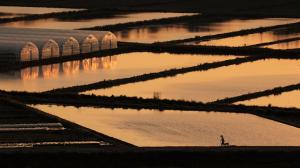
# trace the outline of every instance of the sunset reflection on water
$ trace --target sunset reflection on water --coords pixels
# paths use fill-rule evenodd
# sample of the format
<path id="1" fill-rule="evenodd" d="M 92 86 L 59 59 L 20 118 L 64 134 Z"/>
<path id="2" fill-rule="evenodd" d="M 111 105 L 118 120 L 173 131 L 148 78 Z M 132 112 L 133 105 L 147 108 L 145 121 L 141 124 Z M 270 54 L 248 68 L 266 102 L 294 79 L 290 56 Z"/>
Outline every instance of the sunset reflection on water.
<path id="1" fill-rule="evenodd" d="M 26 91 L 35 91 L 35 92 L 51 90 L 51 89 L 88 84 L 105 80 L 109 80 L 129 77 L 154 72 L 158 72 L 163 70 L 181 67 L 192 66 L 199 64 L 226 60 L 236 58 L 232 56 L 215 56 L 205 55 L 177 54 L 161 53 L 137 52 L 132 53 L 120 54 L 119 55 L 103 57 L 97 57 L 81 60 L 41 66 L 27 68 L 17 71 L 8 72 L 0 74 L 0 86 L 3 90 Z"/>
<path id="2" fill-rule="evenodd" d="M 58 64 L 56 64 L 46 65 L 38 67 L 31 67 L 23 69 L 20 72 L 20 78 L 23 80 L 29 80 L 41 78 L 47 79 L 52 78 L 56 78 L 61 74 L 69 76 L 77 73 L 80 71 L 93 71 L 101 69 L 113 69 L 117 64 L 117 57 L 115 56 L 110 56 L 112 57 L 94 58 L 86 59 L 79 61 L 71 61 Z M 18 76 L 17 74 L 16 77 Z"/>
<path id="3" fill-rule="evenodd" d="M 177 40 L 180 39 L 192 38 L 196 36 L 204 36 L 217 34 L 248 29 L 257 28 L 258 25 L 264 27 L 290 23 L 297 22 L 300 20 L 296 19 L 289 18 L 285 19 L 277 18 L 265 18 L 263 19 L 231 19 L 222 21 L 207 23 L 198 24 L 193 22 L 194 23 L 182 23 L 163 25 L 154 25 L 135 27 L 130 28 L 122 30 L 123 31 L 114 32 L 120 41 L 137 42 L 149 43 L 161 41 Z M 216 42 L 220 45 L 225 45 L 234 43 L 236 45 L 244 45 L 245 38 L 238 36 L 235 38 L 226 38 L 220 42 Z M 275 39 L 280 36 L 285 37 L 285 34 L 280 35 L 270 34 L 272 35 L 267 34 L 267 36 L 274 36 L 272 37 L 267 37 L 264 39 Z M 260 33 L 254 37 L 249 37 L 257 42 L 261 41 Z M 215 43 L 215 39 L 213 42 Z"/>

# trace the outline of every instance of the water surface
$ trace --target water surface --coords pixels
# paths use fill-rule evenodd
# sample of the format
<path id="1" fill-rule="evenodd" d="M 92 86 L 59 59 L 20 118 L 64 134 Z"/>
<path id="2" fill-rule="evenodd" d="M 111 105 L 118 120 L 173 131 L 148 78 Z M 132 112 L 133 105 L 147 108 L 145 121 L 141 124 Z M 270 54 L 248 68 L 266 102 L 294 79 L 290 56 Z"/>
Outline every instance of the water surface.
<path id="1" fill-rule="evenodd" d="M 248 114 L 242 114 L 211 112 L 166 111 L 142 110 L 139 111 L 130 109 L 114 109 L 114 110 L 102 108 L 80 108 L 56 106 L 39 105 L 34 106 L 48 113 L 76 123 L 83 126 L 127 142 L 139 146 L 219 146 L 219 136 L 224 135 L 226 141 L 233 145 L 242 146 L 300 146 L 300 129 Z"/>
<path id="2" fill-rule="evenodd" d="M 9 27 L 26 28 L 40 28 L 61 29 L 76 29 L 92 27 L 96 26 L 100 26 L 116 24 L 129 22 L 133 22 L 147 20 L 166 18 L 190 15 L 195 15 L 192 13 L 172 13 L 152 12 L 149 12 L 145 13 L 136 13 L 121 15 L 111 18 L 102 18 L 92 19 L 70 20 L 61 20 L 52 18 L 50 19 L 44 19 L 29 21 L 20 21 L 1 24 L 0 25 L 1 26 Z"/>
<path id="3" fill-rule="evenodd" d="M 65 12 L 76 11 L 85 10 L 83 9 L 62 8 L 57 8 L 39 7 L 29 7 L 11 6 L 0 6 L 0 18 L 7 18 L 22 17 L 27 15 L 36 14 L 41 14 L 54 13 Z"/>
<path id="4" fill-rule="evenodd" d="M 247 46 L 265 43 L 274 42 L 278 41 L 279 40 L 283 40 L 293 38 L 300 37 L 300 30 L 296 28 L 290 28 L 286 27 L 288 28 L 281 28 L 270 31 L 265 32 L 246 35 L 227 38 L 220 39 L 216 40 L 212 40 L 204 42 L 194 42 L 188 43 L 186 44 L 193 45 L 203 45 L 222 46 L 231 46 L 235 47 L 242 46 Z M 295 41 L 285 42 L 263 46 L 261 46 L 265 48 L 280 49 L 298 49 L 300 46 L 300 40 L 293 40 Z"/>
<path id="5" fill-rule="evenodd" d="M 82 9 L 63 8 L 57 8 L 39 7 L 29 7 L 11 6 L 0 6 L 0 12 L 3 13 L 21 14 L 40 14 L 53 13 L 62 12 L 77 11 L 84 10 Z"/>
<path id="6" fill-rule="evenodd" d="M 0 19 L 4 18 L 8 18 L 21 17 L 27 15 L 25 14 L 20 14 L 6 13 L 0 13 Z"/>
<path id="7" fill-rule="evenodd" d="M 163 78 L 142 82 L 128 84 L 106 89 L 93 90 L 82 93 L 83 94 L 110 95 L 124 95 L 132 97 L 133 96 L 148 98 L 174 99 L 193 100 L 205 102 L 208 102 L 229 97 L 237 96 L 251 92 L 255 92 L 281 86 L 299 83 L 300 79 L 300 60 L 283 60 L 269 59 L 267 60 L 262 60 L 250 63 L 246 63 L 239 65 L 235 65 L 204 71 L 193 72 L 175 76 L 176 77 Z"/>
<path id="8" fill-rule="evenodd" d="M 187 44 L 199 45 L 220 46 L 229 46 L 236 47 L 254 45 L 258 44 L 271 42 L 281 40 L 298 37 L 300 36 L 300 31 L 288 31 L 291 29 L 285 28 L 279 28 L 281 29 L 276 29 L 274 30 L 261 33 L 257 33 L 253 34 L 239 36 L 208 41 L 202 42 L 195 42 L 189 43 Z M 280 49 L 289 49 L 298 48 L 298 45 L 299 41 L 291 41 L 293 42 L 276 44 L 274 45 L 266 46 L 267 48 Z"/>
<path id="9" fill-rule="evenodd" d="M 71 86 L 87 84 L 109 79 L 123 78 L 153 72 L 157 72 L 168 69 L 188 66 L 192 66 L 203 63 L 227 60 L 235 58 L 230 56 L 217 56 L 184 54 L 180 55 L 164 53 L 159 54 L 143 52 L 138 52 L 136 53 L 129 53 L 117 55 L 109 57 L 86 59 L 79 61 L 73 61 L 50 65 L 21 69 L 23 70 L 2 74 L 0 74 L 0 85 L 1 89 L 6 90 L 31 91 L 46 91 L 51 89 Z"/>
<path id="10" fill-rule="evenodd" d="M 300 108 L 300 92 L 299 90 L 295 90 L 295 91 L 286 92 L 279 95 L 272 95 L 259 98 L 235 103 L 238 104 L 253 105 L 266 106 L 270 105 L 274 106 L 283 107 L 293 107 Z"/>
<path id="11" fill-rule="evenodd" d="M 284 43 L 280 43 L 271 45 L 265 46 L 266 48 L 279 49 L 299 49 L 300 47 L 300 40 L 296 41 L 293 41 Z"/>
<path id="12" fill-rule="evenodd" d="M 203 36 L 224 33 L 234 31 L 238 31 L 244 29 L 248 29 L 260 27 L 270 26 L 291 23 L 295 22 L 300 21 L 299 19 L 288 19 L 290 18 L 280 19 L 281 18 L 275 19 L 267 18 L 265 19 L 245 19 L 247 20 L 237 19 L 224 21 L 212 23 L 205 24 L 205 23 L 200 24 L 194 23 L 191 25 L 187 23 L 186 24 L 182 23 L 166 25 L 156 25 L 137 27 L 132 28 L 117 32 L 114 32 L 117 36 L 120 41 L 139 42 L 151 43 L 152 42 L 165 41 L 190 38 L 197 36 Z"/>

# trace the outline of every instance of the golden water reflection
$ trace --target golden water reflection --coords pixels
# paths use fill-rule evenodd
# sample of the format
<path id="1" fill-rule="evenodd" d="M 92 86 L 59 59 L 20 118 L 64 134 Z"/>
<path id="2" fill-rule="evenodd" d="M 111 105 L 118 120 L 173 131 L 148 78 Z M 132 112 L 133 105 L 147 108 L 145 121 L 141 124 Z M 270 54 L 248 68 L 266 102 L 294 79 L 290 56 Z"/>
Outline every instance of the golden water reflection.
<path id="1" fill-rule="evenodd" d="M 147 20 L 158 19 L 172 17 L 177 17 L 182 16 L 193 15 L 196 13 L 175 13 L 169 12 L 165 13 L 161 12 L 145 12 L 143 13 L 134 13 L 122 15 L 111 18 L 98 18 L 92 19 L 70 20 L 60 20 L 52 18 L 48 19 L 32 20 L 31 22 L 30 20 L 26 21 L 18 21 L 7 23 L 0 24 L 2 26 L 8 27 L 27 28 L 36 28 L 69 29 L 77 29 L 98 26 L 110 25 L 129 22 L 133 22 Z"/>
<path id="2" fill-rule="evenodd" d="M 9 72 L 0 74 L 0 87 L 4 90 L 13 91 L 35 91 L 35 92 L 51 90 L 51 89 L 88 84 L 105 80 L 109 80 L 129 77 L 154 72 L 158 72 L 163 70 L 181 67 L 193 66 L 199 64 L 226 60 L 236 58 L 235 56 L 209 55 L 174 54 L 164 53 L 136 52 L 132 53 L 125 53 L 106 57 L 85 59 L 81 61 L 74 61 L 38 67 L 27 68 L 20 71 Z"/>
<path id="3" fill-rule="evenodd" d="M 267 46 L 265 46 L 266 48 L 279 49 L 284 49 L 282 50 L 289 49 L 296 49 L 300 48 L 300 41 L 293 41 L 291 42 L 283 43 L 275 44 Z"/>
<path id="4" fill-rule="evenodd" d="M 264 106 L 273 105 L 271 106 L 286 107 L 293 107 L 300 108 L 300 91 L 298 90 L 293 91 L 284 93 L 283 93 L 279 95 L 272 95 L 259 98 L 251 100 L 241 102 L 237 102 L 236 104 L 255 105 Z"/>
<path id="5" fill-rule="evenodd" d="M 276 34 L 276 33 L 272 31 L 270 32 L 259 33 L 247 35 L 221 39 L 217 40 L 211 40 L 211 41 L 196 43 L 198 42 L 194 43 L 198 45 L 218 46 L 229 46 L 236 47 L 253 45 L 262 43 L 266 43 L 274 41 L 282 40 L 295 37 L 300 36 L 300 31 L 299 33 L 291 34 Z M 272 47 L 267 46 L 268 48 L 281 49 L 291 49 L 292 46 L 285 45 L 288 43 L 283 43 L 281 44 L 277 44 Z M 295 46 L 293 47 L 297 47 L 299 46 Z M 296 45 L 298 45 L 297 42 Z"/>
<path id="6" fill-rule="evenodd" d="M 20 78 L 23 80 L 30 80 L 39 78 L 43 78 L 47 79 L 52 78 L 56 78 L 61 74 L 63 74 L 69 76 L 77 73 L 80 71 L 93 71 L 101 69 L 113 69 L 117 64 L 117 56 L 111 56 L 109 57 L 95 58 L 85 59 L 81 61 L 71 61 L 58 64 L 44 65 L 45 66 L 36 67 L 32 67 L 26 68 L 21 70 L 20 74 Z"/>
<path id="7" fill-rule="evenodd" d="M 32 68 L 28 68 L 21 70 L 21 78 L 25 80 L 33 79 L 37 79 L 39 75 L 39 67 L 34 67 Z"/>
<path id="8" fill-rule="evenodd" d="M 44 78 L 53 78 L 58 76 L 59 74 L 59 64 L 52 64 L 54 65 L 50 65 L 42 66 L 42 74 Z"/>
<path id="9" fill-rule="evenodd" d="M 300 60 L 286 60 L 268 59 L 239 65 L 235 65 L 213 69 L 206 71 L 193 72 L 166 78 L 161 78 L 148 81 L 128 84 L 106 89 L 93 90 L 82 93 L 83 94 L 105 95 L 109 96 L 113 95 L 117 96 L 124 95 L 132 97 L 133 96 L 148 98 L 158 97 L 162 99 L 174 99 L 193 100 L 197 101 L 208 102 L 229 97 L 237 96 L 251 92 L 255 92 L 281 86 L 289 85 L 299 83 L 300 79 Z M 160 94 L 154 94 L 155 92 Z"/>
<path id="10" fill-rule="evenodd" d="M 226 141 L 233 145 L 242 146 L 300 146 L 300 130 L 294 127 L 283 124 L 248 114 L 223 113 L 217 112 L 200 112 L 174 111 L 170 110 L 166 111 L 123 109 L 89 108 L 88 107 L 82 108 L 43 105 L 34 106 L 48 113 L 102 133 L 133 144 L 139 146 L 220 146 L 219 135 L 224 135 Z"/>
<path id="11" fill-rule="evenodd" d="M 124 30 L 118 32 L 114 32 L 120 41 L 138 42 L 150 43 L 160 41 L 165 41 L 182 39 L 191 38 L 197 36 L 203 36 L 224 33 L 234 31 L 238 31 L 243 29 L 247 29 L 256 28 L 261 26 L 263 27 L 284 24 L 291 23 L 300 21 L 299 19 L 285 18 L 286 19 L 274 18 L 266 18 L 264 19 L 233 19 L 215 22 L 205 23 L 187 23 L 164 25 L 156 25 L 136 27 Z M 236 43 L 236 45 L 244 45 L 243 39 L 236 38 L 230 43 Z M 259 42 L 260 34 L 256 37 L 250 37 Z M 219 45 L 226 45 L 226 41 L 222 41 Z M 284 34 L 280 36 L 285 36 Z"/>
<path id="12" fill-rule="evenodd" d="M 79 11 L 84 9 L 61 8 L 57 8 L 43 7 L 31 7 L 13 6 L 0 6 L 0 11 L 3 13 L 21 14 L 44 14 L 49 13 L 64 12 Z"/>

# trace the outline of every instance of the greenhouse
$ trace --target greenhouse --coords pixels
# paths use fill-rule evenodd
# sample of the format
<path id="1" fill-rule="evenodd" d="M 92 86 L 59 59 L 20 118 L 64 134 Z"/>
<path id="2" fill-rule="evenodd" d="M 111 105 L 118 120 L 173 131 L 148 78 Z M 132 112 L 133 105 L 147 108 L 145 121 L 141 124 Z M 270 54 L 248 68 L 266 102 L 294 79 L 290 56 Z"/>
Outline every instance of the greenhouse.
<path id="1" fill-rule="evenodd" d="M 19 61 L 29 61 L 41 59 L 45 59 L 54 57 L 75 55 L 88 53 L 95 52 L 102 50 L 112 49 L 117 48 L 117 40 L 116 36 L 112 33 L 108 31 L 96 31 L 74 30 L 66 30 L 44 29 L 36 29 L 32 28 L 30 29 L 12 28 L 0 27 L 0 43 L 2 44 L 0 47 L 0 53 L 3 59 L 7 59 L 5 55 L 9 54 L 13 54 L 16 59 L 20 58 Z M 26 58 L 24 50 L 21 54 L 18 47 L 15 51 L 11 51 L 13 47 L 9 47 L 15 42 L 20 45 L 23 44 L 31 44 L 37 48 L 37 51 L 38 52 L 29 51 Z M 23 48 L 28 48 L 28 46 L 23 46 Z M 12 55 L 8 57 L 11 59 Z M 32 52 L 32 55 L 28 55 L 31 53 Z"/>
<path id="2" fill-rule="evenodd" d="M 0 45 L 1 47 L 0 52 L 1 56 L 2 54 L 1 59 L 2 57 L 1 62 L 6 61 L 27 61 L 38 60 L 39 58 L 39 50 L 37 46 L 32 42 L 28 41 L 27 42 L 23 41 L 13 41 L 15 42 L 9 41 L 4 41 L 0 40 Z"/>

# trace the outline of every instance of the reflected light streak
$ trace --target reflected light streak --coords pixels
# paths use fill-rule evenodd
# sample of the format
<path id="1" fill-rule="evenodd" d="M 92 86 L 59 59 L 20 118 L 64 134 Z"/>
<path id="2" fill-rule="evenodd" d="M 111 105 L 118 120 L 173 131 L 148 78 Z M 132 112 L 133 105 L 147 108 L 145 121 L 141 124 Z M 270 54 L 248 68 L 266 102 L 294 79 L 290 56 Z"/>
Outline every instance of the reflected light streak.
<path id="1" fill-rule="evenodd" d="M 39 78 L 49 79 L 53 78 L 57 78 L 60 74 L 61 71 L 63 75 L 65 75 L 70 76 L 78 73 L 83 70 L 84 71 L 93 71 L 101 69 L 113 69 L 116 67 L 117 63 L 117 56 L 109 56 L 111 57 L 94 58 L 86 59 L 79 61 L 72 61 L 66 62 L 59 64 L 46 65 L 38 67 L 31 67 L 23 69 L 20 72 L 20 78 L 23 80 L 31 80 Z"/>

